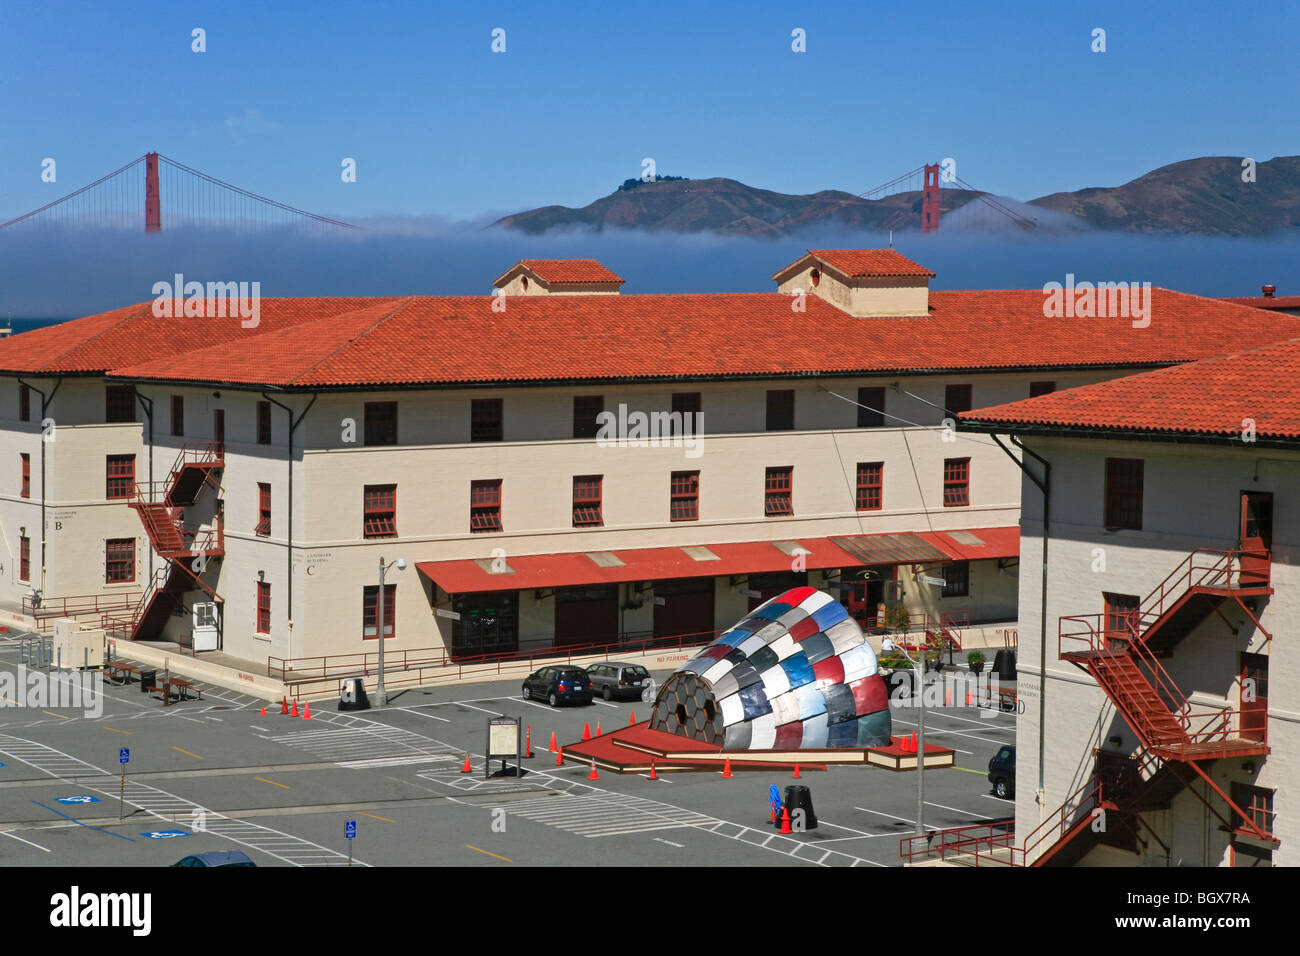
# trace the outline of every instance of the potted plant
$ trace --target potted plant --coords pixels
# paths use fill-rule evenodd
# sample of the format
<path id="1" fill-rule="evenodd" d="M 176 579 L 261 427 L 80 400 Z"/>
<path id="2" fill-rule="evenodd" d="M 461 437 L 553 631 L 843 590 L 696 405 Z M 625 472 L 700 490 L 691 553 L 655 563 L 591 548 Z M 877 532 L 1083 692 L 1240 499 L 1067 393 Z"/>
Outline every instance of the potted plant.
<path id="1" fill-rule="evenodd" d="M 968 664 L 971 672 L 977 675 L 981 674 L 984 668 L 985 660 L 985 656 L 980 650 L 972 650 L 967 655 Z"/>

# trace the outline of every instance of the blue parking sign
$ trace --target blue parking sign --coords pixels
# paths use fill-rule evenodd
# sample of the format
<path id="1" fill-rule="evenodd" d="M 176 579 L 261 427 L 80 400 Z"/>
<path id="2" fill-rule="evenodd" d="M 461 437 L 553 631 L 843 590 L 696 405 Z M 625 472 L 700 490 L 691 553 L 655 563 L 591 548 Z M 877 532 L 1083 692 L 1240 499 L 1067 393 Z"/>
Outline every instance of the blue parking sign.
<path id="1" fill-rule="evenodd" d="M 163 830 L 161 831 L 149 831 L 141 833 L 140 836 L 153 840 L 160 840 L 176 838 L 183 838 L 191 835 L 185 831 L 179 830 Z"/>
<path id="2" fill-rule="evenodd" d="M 56 798 L 56 802 L 67 805 L 87 804 L 101 802 L 99 798 L 92 795 L 81 794 L 83 795 L 76 795 Z"/>
<path id="3" fill-rule="evenodd" d="M 356 837 L 357 829 L 357 824 L 355 820 L 345 821 L 345 835 L 347 839 L 352 839 Z"/>
<path id="4" fill-rule="evenodd" d="M 129 762 L 130 753 L 129 748 L 121 748 L 119 752 L 119 762 L 124 765 Z"/>

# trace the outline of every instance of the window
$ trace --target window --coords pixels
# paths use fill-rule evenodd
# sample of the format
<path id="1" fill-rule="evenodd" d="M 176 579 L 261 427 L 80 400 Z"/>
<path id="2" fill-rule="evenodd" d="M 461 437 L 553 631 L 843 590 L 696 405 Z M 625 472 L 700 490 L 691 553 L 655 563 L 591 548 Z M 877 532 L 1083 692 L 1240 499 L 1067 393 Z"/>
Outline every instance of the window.
<path id="1" fill-rule="evenodd" d="M 364 509 L 363 528 L 364 537 L 370 538 L 393 537 L 397 536 L 395 519 L 396 503 L 396 484 L 387 485 L 365 485 L 363 492 L 363 505 Z"/>
<path id="2" fill-rule="evenodd" d="M 699 520 L 699 471 L 672 472 L 670 488 L 670 516 L 673 521 Z"/>
<path id="3" fill-rule="evenodd" d="M 858 412 L 857 427 L 882 427 L 885 423 L 884 413 L 885 409 L 885 387 L 860 387 L 858 391 Z"/>
<path id="4" fill-rule="evenodd" d="M 135 538 L 107 539 L 105 543 L 105 583 L 114 583 L 133 582 L 135 578 Z"/>
<path id="5" fill-rule="evenodd" d="M 969 595 L 969 562 L 962 561 L 942 566 L 942 574 L 944 581 L 941 593 L 941 597 L 964 597 Z"/>
<path id="6" fill-rule="evenodd" d="M 597 418 L 604 410 L 603 396 L 575 396 L 573 402 L 573 438 L 593 438 L 597 436 L 599 429 Z"/>
<path id="7" fill-rule="evenodd" d="M 503 441 L 503 399 L 476 399 L 471 401 L 471 442 Z"/>
<path id="8" fill-rule="evenodd" d="M 1105 514 L 1104 523 L 1107 528 L 1142 530 L 1142 508 L 1144 460 L 1106 458 Z"/>
<path id="9" fill-rule="evenodd" d="M 766 468 L 765 481 L 765 516 L 792 515 L 792 466 Z"/>
<path id="10" fill-rule="evenodd" d="M 272 443 L 272 429 L 271 406 L 270 401 L 258 401 L 257 406 L 257 433 L 256 440 L 258 444 L 268 445 Z"/>
<path id="11" fill-rule="evenodd" d="M 30 581 L 30 538 L 26 536 L 20 536 L 19 541 L 20 546 L 19 553 L 19 580 L 25 582 Z"/>
<path id="12" fill-rule="evenodd" d="M 269 536 L 271 532 L 271 485 L 267 483 L 258 483 L 259 503 L 258 507 L 259 519 L 254 532 L 260 536 Z"/>
<path id="13" fill-rule="evenodd" d="M 502 530 L 501 509 L 501 479 L 471 481 L 471 532 L 493 532 Z"/>
<path id="14" fill-rule="evenodd" d="M 768 390 L 766 394 L 767 409 L 766 414 L 766 430 L 792 430 L 794 426 L 794 413 L 795 395 L 794 390 Z"/>
<path id="15" fill-rule="evenodd" d="M 672 415 L 670 419 L 673 435 L 686 434 L 697 435 L 703 429 L 696 427 L 697 421 L 696 415 L 702 414 L 702 397 L 700 392 L 672 393 Z"/>
<path id="16" fill-rule="evenodd" d="M 366 402 L 364 409 L 365 445 L 397 445 L 397 402 Z"/>
<path id="17" fill-rule="evenodd" d="M 107 385 L 106 390 L 106 422 L 114 423 L 135 422 L 135 394 L 132 386 L 124 385 Z"/>
<path id="18" fill-rule="evenodd" d="M 1104 630 L 1108 639 L 1131 639 L 1139 633 L 1141 627 L 1140 606 L 1141 600 L 1138 596 L 1107 592 L 1103 592 L 1104 608 Z M 1111 649 L 1117 649 L 1117 645 L 1111 645 Z"/>
<path id="19" fill-rule="evenodd" d="M 25 384 L 19 384 L 19 421 L 30 421 L 31 416 L 30 397 L 30 387 Z"/>
<path id="20" fill-rule="evenodd" d="M 461 594 L 454 599 L 452 609 L 460 616 L 452 620 L 452 640 L 451 655 L 456 656 L 515 651 L 518 647 L 518 591 Z"/>
<path id="21" fill-rule="evenodd" d="M 856 507 L 858 511 L 880 510 L 882 506 L 883 463 L 858 463 L 857 468 L 857 486 Z"/>
<path id="22" fill-rule="evenodd" d="M 1251 831 L 1244 830 L 1247 818 L 1264 833 L 1272 835 L 1274 831 L 1274 790 L 1234 781 L 1231 786 L 1231 794 L 1234 804 L 1246 813 L 1246 818 L 1234 811 L 1232 817 L 1233 831 L 1249 835 Z"/>
<path id="23" fill-rule="evenodd" d="M 177 437 L 184 435 L 184 401 L 183 396 L 177 395 L 171 396 L 171 435 Z"/>
<path id="24" fill-rule="evenodd" d="M 945 399 L 944 404 L 947 412 L 954 416 L 959 413 L 971 410 L 972 406 L 972 385 L 950 385 L 945 387 Z"/>
<path id="25" fill-rule="evenodd" d="M 944 507 L 965 506 L 969 505 L 969 458 L 944 459 Z"/>
<path id="26" fill-rule="evenodd" d="M 377 639 L 376 620 L 378 607 L 379 585 L 363 587 L 363 640 Z M 395 584 L 384 584 L 383 634 L 386 640 L 395 637 Z"/>
<path id="27" fill-rule="evenodd" d="M 602 476 L 575 476 L 573 480 L 573 527 L 603 525 L 601 498 L 602 494 Z"/>
<path id="28" fill-rule="evenodd" d="M 267 582 L 258 582 L 256 604 L 257 609 L 256 632 L 260 634 L 270 634 L 271 626 L 271 585 Z"/>
<path id="29" fill-rule="evenodd" d="M 111 499 L 133 498 L 135 478 L 135 455 L 114 455 L 106 458 L 106 498 Z"/>
<path id="30" fill-rule="evenodd" d="M 1053 393 L 1056 387 L 1054 381 L 1039 381 L 1030 383 L 1030 396 L 1031 398 Z"/>
<path id="31" fill-rule="evenodd" d="M 30 498 L 30 455 L 27 453 L 21 453 L 21 487 L 20 494 L 22 498 Z"/>

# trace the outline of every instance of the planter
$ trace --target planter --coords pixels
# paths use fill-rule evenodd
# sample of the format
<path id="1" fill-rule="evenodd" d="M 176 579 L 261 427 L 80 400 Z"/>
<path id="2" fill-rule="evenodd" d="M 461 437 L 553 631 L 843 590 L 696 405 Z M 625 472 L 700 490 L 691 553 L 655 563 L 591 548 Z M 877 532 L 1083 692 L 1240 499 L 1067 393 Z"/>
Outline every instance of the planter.
<path id="1" fill-rule="evenodd" d="M 977 661 L 969 664 L 970 672 L 976 675 L 981 674 L 986 663 L 982 661 Z"/>

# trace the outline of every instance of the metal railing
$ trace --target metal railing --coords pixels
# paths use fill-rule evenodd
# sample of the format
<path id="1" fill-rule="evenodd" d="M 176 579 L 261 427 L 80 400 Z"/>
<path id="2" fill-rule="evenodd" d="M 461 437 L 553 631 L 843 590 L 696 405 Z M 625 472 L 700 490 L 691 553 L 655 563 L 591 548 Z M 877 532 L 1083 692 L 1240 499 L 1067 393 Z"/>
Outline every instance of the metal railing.
<path id="1" fill-rule="evenodd" d="M 22 602 L 23 613 L 33 617 L 39 621 L 50 618 L 89 616 L 96 616 L 106 611 L 119 610 L 128 607 L 133 607 L 139 602 L 140 592 L 118 592 L 107 594 L 72 596 L 57 598 L 42 598 L 38 605 L 32 594 L 24 596 Z"/>
<path id="2" fill-rule="evenodd" d="M 977 867 L 982 863 L 1005 866 L 1009 865 L 1010 853 L 1014 853 L 1015 825 L 1014 818 L 992 822 L 945 829 L 926 834 L 902 838 L 900 842 L 900 857 L 911 865 L 919 860 L 937 858 L 941 860 L 959 856 L 969 857 Z M 997 851 L 1002 851 L 1002 857 L 997 856 Z"/>
<path id="3" fill-rule="evenodd" d="M 1201 549 L 1192 552 L 1143 599 L 1139 606 L 1138 616 L 1144 622 L 1143 631 L 1158 619 L 1189 590 L 1196 587 L 1229 589 L 1234 590 L 1246 588 L 1266 586 L 1266 583 L 1243 583 L 1242 576 L 1241 558 L 1248 557 L 1270 561 L 1270 551 Z"/>

